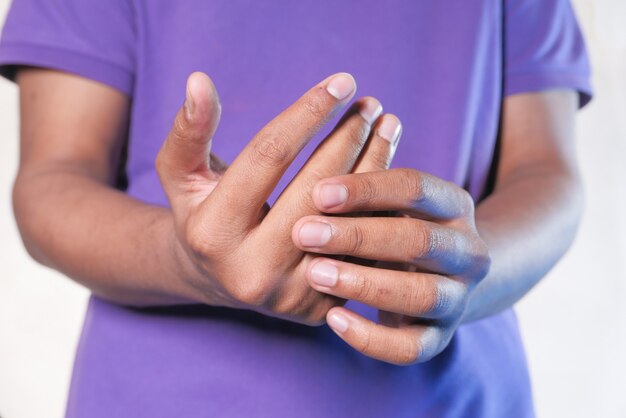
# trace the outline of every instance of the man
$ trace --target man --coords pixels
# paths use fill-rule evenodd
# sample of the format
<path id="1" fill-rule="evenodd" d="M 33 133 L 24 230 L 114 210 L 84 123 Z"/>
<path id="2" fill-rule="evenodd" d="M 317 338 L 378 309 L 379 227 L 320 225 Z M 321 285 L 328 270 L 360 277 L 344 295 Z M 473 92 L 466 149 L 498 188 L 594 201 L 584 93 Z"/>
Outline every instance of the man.
<path id="1" fill-rule="evenodd" d="M 580 187 L 575 160 L 572 130 L 575 108 L 589 98 L 588 69 L 582 41 L 569 5 L 566 1 L 396 2 L 261 2 L 55 1 L 17 0 L 7 18 L 0 51 L 4 74 L 17 80 L 21 88 L 22 157 L 14 195 L 15 214 L 26 246 L 35 259 L 67 274 L 93 291 L 74 371 L 67 416 L 473 416 L 532 416 L 532 402 L 523 351 L 511 306 L 529 290 L 561 256 L 571 242 L 580 214 Z M 300 171 L 286 168 L 317 130 L 355 95 L 354 78 L 370 97 L 357 100 Z M 125 195 L 114 188 L 126 141 L 128 186 Z M 197 68 L 210 75 L 220 91 L 221 103 L 212 81 L 202 73 L 188 77 L 185 104 L 180 108 L 185 78 Z M 324 79 L 273 120 L 308 84 Z M 382 115 L 380 102 L 400 117 Z M 385 170 L 398 145 L 393 167 Z"/>

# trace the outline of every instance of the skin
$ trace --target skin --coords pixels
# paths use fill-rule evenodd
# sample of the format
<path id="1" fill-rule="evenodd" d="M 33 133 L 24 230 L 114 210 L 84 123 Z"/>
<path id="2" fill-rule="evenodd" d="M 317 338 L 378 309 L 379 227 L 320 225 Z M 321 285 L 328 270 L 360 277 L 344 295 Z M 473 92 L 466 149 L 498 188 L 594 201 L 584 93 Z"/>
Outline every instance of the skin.
<path id="1" fill-rule="evenodd" d="M 382 107 L 374 97 L 357 100 L 284 191 L 270 211 L 265 202 L 291 162 L 312 136 L 353 97 L 356 87 L 352 76 L 339 74 L 322 81 L 258 132 L 229 168 L 210 153 L 210 147 L 220 116 L 219 96 L 207 75 L 194 72 L 188 80 L 185 105 L 178 114 L 157 158 L 156 167 L 172 209 L 166 209 L 139 202 L 111 187 L 117 155 L 127 122 L 128 99 L 115 90 L 72 75 L 46 70 L 28 69 L 19 72 L 22 121 L 21 162 L 14 189 L 15 215 L 26 247 L 35 259 L 60 271 L 91 289 L 95 294 L 117 303 L 139 306 L 163 304 L 198 303 L 247 309 L 313 326 L 323 323 L 328 309 L 344 301 L 311 289 L 305 277 L 306 267 L 312 256 L 294 247 L 289 233 L 299 217 L 319 213 L 312 202 L 311 190 L 319 179 L 365 168 L 373 169 L 390 160 L 395 147 L 378 134 L 400 125 L 394 115 L 381 115 Z M 247 190 L 236 194 L 232 190 Z M 255 259 L 255 263 L 240 262 Z"/>
<path id="2" fill-rule="evenodd" d="M 443 350 L 460 324 L 489 316 L 511 306 L 539 281 L 571 244 L 581 212 L 580 183 L 574 158 L 573 121 L 577 98 L 572 91 L 556 91 L 510 96 L 504 103 L 501 159 L 494 193 L 476 207 L 467 193 L 451 183 L 411 169 L 387 170 L 401 125 L 393 115 L 380 116 L 380 104 L 373 98 L 360 99 L 346 114 L 271 209 L 264 203 L 286 168 L 312 135 L 355 94 L 353 88 L 340 101 L 328 92 L 329 78 L 317 85 L 256 135 L 229 168 L 209 152 L 221 109 L 214 86 L 206 76 L 194 73 L 188 81 L 186 106 L 180 110 L 155 164 L 172 209 L 149 206 L 111 188 L 129 112 L 128 98 L 113 89 L 79 77 L 47 70 L 28 69 L 19 72 L 22 124 L 20 167 L 14 189 L 15 214 L 26 248 L 36 260 L 65 273 L 100 296 L 117 303 L 139 306 L 195 302 L 248 309 L 311 325 L 327 322 L 343 340 L 366 355 L 398 365 L 428 360 Z M 359 300 L 381 310 L 378 325 L 342 307 L 346 299 Z M 372 217 L 372 212 L 394 210 L 399 216 Z M 325 263 L 324 286 L 314 272 Z M 333 267 L 337 272 L 333 285 L 328 283 Z M 338 254 L 334 259 L 315 254 Z"/>
<path id="3" fill-rule="evenodd" d="M 343 307 L 332 307 L 327 316 L 328 325 L 346 342 L 365 355 L 396 364 L 410 364 L 429 360 L 445 348 L 460 324 L 490 316 L 511 306 L 533 287 L 566 251 L 573 239 L 581 214 L 581 186 L 574 153 L 573 128 L 577 96 L 571 91 L 552 91 L 512 96 L 505 100 L 502 139 L 502 153 L 494 192 L 476 207 L 467 193 L 456 185 L 415 170 L 401 169 L 334 177 L 320 181 L 313 192 L 315 205 L 328 215 L 362 211 L 396 210 L 403 216 L 394 218 L 308 216 L 298 221 L 292 232 L 294 243 L 304 250 L 321 254 L 343 254 L 386 262 L 373 267 L 362 266 L 322 257 L 312 261 L 306 274 L 313 288 L 325 293 L 362 302 L 379 309 L 380 323 L 374 323 Z M 345 203 L 328 205 L 323 196 L 333 196 L 327 186 L 345 188 Z M 309 223 L 325 225 L 331 232 L 327 235 L 306 232 Z"/>

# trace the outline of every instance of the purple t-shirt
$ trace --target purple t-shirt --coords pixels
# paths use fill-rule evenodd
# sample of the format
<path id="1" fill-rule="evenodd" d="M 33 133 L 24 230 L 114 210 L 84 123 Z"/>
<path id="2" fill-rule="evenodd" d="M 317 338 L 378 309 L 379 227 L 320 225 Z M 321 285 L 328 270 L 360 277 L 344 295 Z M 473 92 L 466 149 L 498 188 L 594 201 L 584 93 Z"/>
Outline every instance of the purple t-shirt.
<path id="1" fill-rule="evenodd" d="M 256 131 L 306 90 L 333 72 L 346 71 L 354 74 L 361 95 L 373 95 L 403 120 L 404 132 L 393 165 L 424 170 L 467 188 L 478 202 L 489 190 L 489 176 L 493 166 L 503 99 L 510 94 L 556 88 L 578 89 L 583 104 L 589 99 L 589 69 L 583 43 L 570 4 L 565 0 L 388 1 L 188 0 L 15 0 L 10 10 L 0 44 L 0 72 L 10 78 L 15 65 L 26 64 L 64 70 L 107 84 L 132 97 L 127 169 L 129 180 L 128 194 L 140 200 L 159 205 L 168 204 L 155 172 L 154 159 L 184 98 L 185 80 L 190 72 L 201 69 L 212 77 L 222 97 L 223 115 L 212 150 L 225 161 L 232 161 Z M 128 309 L 91 297 L 77 353 L 67 413 L 67 417 L 210 417 L 214 416 L 385 417 L 533 417 L 532 399 L 526 362 L 513 310 L 460 327 L 446 351 L 428 363 L 401 368 L 364 357 L 346 345 L 326 327 L 307 327 L 249 312 L 199 306 L 146 309 Z M 347 305 L 373 319 L 376 310 L 351 302 Z"/>

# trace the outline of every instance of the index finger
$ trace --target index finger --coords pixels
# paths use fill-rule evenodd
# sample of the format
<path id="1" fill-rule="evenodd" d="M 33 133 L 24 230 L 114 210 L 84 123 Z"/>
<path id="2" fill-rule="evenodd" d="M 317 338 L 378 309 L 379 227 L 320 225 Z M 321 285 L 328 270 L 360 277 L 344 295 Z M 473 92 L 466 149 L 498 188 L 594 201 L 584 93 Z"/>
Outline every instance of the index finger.
<path id="1" fill-rule="evenodd" d="M 346 73 L 339 73 L 328 78 L 307 92 L 303 96 L 264 127 L 243 150 L 224 174 L 216 188 L 204 204 L 216 205 L 229 214 L 226 220 L 231 228 L 235 225 L 240 225 L 247 231 L 258 223 L 263 206 L 284 173 L 304 146 L 334 114 L 339 108 L 350 100 L 356 91 L 356 85 L 352 76 Z"/>
<path id="2" fill-rule="evenodd" d="M 313 192 L 313 196 L 316 207 L 322 212 L 335 214 L 368 211 L 400 211 L 414 217 L 430 220 L 452 220 L 460 217 L 472 215 L 473 203 L 471 196 L 464 190 L 452 183 L 431 175 L 411 169 L 398 168 L 384 171 L 350 174 L 324 179 L 317 183 Z M 331 199 L 336 188 L 342 188 L 344 198 L 339 202 Z"/>

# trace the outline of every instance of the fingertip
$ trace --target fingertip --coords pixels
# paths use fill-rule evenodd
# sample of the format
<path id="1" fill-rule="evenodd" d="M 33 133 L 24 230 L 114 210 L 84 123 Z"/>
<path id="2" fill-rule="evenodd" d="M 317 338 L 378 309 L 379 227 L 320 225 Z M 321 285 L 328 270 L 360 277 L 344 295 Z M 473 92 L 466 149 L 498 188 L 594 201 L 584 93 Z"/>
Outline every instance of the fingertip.
<path id="1" fill-rule="evenodd" d="M 367 96 L 360 99 L 356 104 L 358 107 L 358 111 L 368 125 L 371 125 L 379 118 L 383 111 L 383 107 L 379 100 L 371 96 Z"/>
<path id="2" fill-rule="evenodd" d="M 341 336 L 350 328 L 350 320 L 346 313 L 347 309 L 340 307 L 332 307 L 328 312 L 326 316 L 326 321 L 330 328 Z"/>
<path id="3" fill-rule="evenodd" d="M 396 146 L 400 138 L 402 131 L 402 125 L 400 119 L 396 115 L 388 113 L 384 115 L 379 119 L 379 123 L 376 129 L 376 134 L 380 137 L 386 140 L 394 146 Z"/>
<path id="4" fill-rule="evenodd" d="M 418 346 L 417 362 L 420 363 L 427 361 L 433 358 L 437 355 L 447 346 L 448 342 L 444 340 L 443 332 L 439 328 L 432 326 L 423 328 L 418 338 L 419 341 Z"/>
<path id="5" fill-rule="evenodd" d="M 186 85 L 186 94 L 185 107 L 187 119 L 191 120 L 198 114 L 208 114 L 213 123 L 221 114 L 221 105 L 216 87 L 210 77 L 205 73 L 197 71 L 189 75 Z"/>
<path id="6" fill-rule="evenodd" d="M 328 78 L 326 82 L 326 88 L 327 92 L 340 101 L 343 101 L 353 96 L 356 91 L 356 82 L 353 76 L 346 72 L 342 72 L 333 75 Z"/>
<path id="7" fill-rule="evenodd" d="M 211 80 L 206 74 L 199 72 L 194 72 L 187 77 L 185 102 L 174 118 L 173 125 L 160 151 L 158 160 L 161 168 L 172 172 L 183 173 L 188 173 L 198 169 L 198 167 L 207 165 L 211 147 L 211 141 L 219 123 L 220 115 L 220 107 L 215 88 Z"/>
<path id="8" fill-rule="evenodd" d="M 341 183 L 318 182 L 314 187 L 312 195 L 314 203 L 318 210 L 325 212 L 337 208 L 347 202 L 349 197 L 349 190 L 347 186 Z"/>
<path id="9" fill-rule="evenodd" d="M 192 73 L 188 76 L 187 83 L 187 89 L 195 93 L 200 92 L 203 90 L 214 89 L 214 85 L 210 77 L 205 73 L 198 71 Z"/>
<path id="10" fill-rule="evenodd" d="M 300 236 L 300 230 L 302 226 L 305 222 L 307 222 L 308 217 L 303 217 L 305 218 L 301 218 L 296 221 L 292 228 L 292 241 L 296 247 L 297 247 L 301 249 L 304 247 L 301 245 Z"/>
<path id="11" fill-rule="evenodd" d="M 306 269 L 306 277 L 309 282 L 309 284 L 317 290 L 323 293 L 332 293 L 331 289 L 332 289 L 338 284 L 340 275 L 338 267 L 329 259 L 320 257 L 315 259 L 310 262 Z"/>

